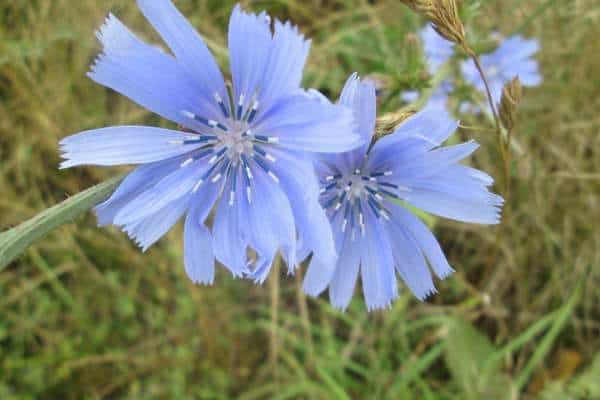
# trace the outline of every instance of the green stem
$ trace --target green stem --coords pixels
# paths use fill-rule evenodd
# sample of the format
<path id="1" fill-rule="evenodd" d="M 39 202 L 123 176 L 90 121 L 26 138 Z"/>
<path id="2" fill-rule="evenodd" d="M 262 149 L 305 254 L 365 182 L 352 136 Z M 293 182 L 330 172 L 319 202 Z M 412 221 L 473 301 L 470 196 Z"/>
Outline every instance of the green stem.
<path id="1" fill-rule="evenodd" d="M 124 174 L 110 179 L 73 196 L 59 204 L 44 211 L 32 218 L 11 229 L 0 234 L 0 271 L 6 267 L 9 263 L 25 252 L 26 249 L 55 229 L 73 220 L 77 217 L 105 199 L 113 192 L 124 177 Z"/>

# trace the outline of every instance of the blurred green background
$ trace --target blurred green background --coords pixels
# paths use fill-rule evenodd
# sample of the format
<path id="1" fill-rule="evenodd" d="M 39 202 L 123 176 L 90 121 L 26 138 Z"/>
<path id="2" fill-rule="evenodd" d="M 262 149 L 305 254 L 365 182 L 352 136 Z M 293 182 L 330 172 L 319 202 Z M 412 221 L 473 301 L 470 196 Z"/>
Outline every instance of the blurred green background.
<path id="1" fill-rule="evenodd" d="M 221 269 L 214 287 L 196 287 L 184 276 L 180 226 L 144 255 L 117 229 L 98 229 L 91 213 L 56 231 L 0 273 L 0 399 L 198 398 L 209 399 L 600 399 L 600 239 L 597 226 L 600 221 L 600 116 L 600 7 L 595 0 L 494 0 L 460 2 L 470 41 L 482 52 L 495 44 L 487 39 L 493 30 L 508 35 L 517 32 L 541 40 L 542 49 L 538 56 L 545 82 L 540 87 L 527 90 L 514 140 L 524 152 L 515 155 L 511 173 L 512 189 L 501 226 L 496 228 L 437 221 L 435 231 L 457 274 L 437 284 L 440 294 L 421 304 L 405 290 L 391 310 L 368 314 L 358 291 L 346 314 L 329 307 L 327 297 L 307 299 L 300 290 L 302 272 L 293 277 L 274 274 L 264 287 L 234 279 Z M 89 81 L 84 75 L 99 49 L 93 33 L 110 10 L 136 31 L 158 44 L 158 40 L 131 0 L 0 0 L 0 231 L 9 228 L 90 185 L 119 173 L 120 169 L 82 168 L 59 172 L 57 142 L 62 137 L 88 128 L 129 123 L 167 124 L 122 97 Z M 416 34 L 424 22 L 396 0 L 281 0 L 244 2 L 245 7 L 292 19 L 314 40 L 305 82 L 335 97 L 350 71 L 377 77 L 383 85 L 382 113 L 402 107 L 398 94 L 405 89 L 426 87 L 429 83 Z M 227 65 L 225 31 L 233 1 L 205 0 L 176 0 L 176 5 L 198 26 L 223 66 Z M 471 162 L 499 179 L 495 190 L 504 194 L 503 169 L 495 136 L 487 130 L 460 130 L 459 137 L 476 139 L 483 145 Z M 464 125 L 490 127 L 487 119 L 465 118 Z M 471 96 L 470 90 L 459 83 L 454 102 Z"/>

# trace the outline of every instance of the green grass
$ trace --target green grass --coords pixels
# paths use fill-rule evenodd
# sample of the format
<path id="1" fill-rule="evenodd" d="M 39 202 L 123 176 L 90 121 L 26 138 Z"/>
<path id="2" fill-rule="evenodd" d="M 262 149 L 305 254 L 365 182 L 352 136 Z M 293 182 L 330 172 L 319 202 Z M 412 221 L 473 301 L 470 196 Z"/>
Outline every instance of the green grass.
<path id="1" fill-rule="evenodd" d="M 220 270 L 214 287 L 193 287 L 183 272 L 180 226 L 144 255 L 117 229 L 98 229 L 91 213 L 49 235 L 0 273 L 0 399 L 56 398 L 355 399 L 585 399 L 600 398 L 598 382 L 600 335 L 600 236 L 596 226 L 600 218 L 600 122 L 598 112 L 600 9 L 594 1 L 498 0 L 462 2 L 470 39 L 479 50 L 490 46 L 485 37 L 495 29 L 507 34 L 518 31 L 543 41 L 539 57 L 545 81 L 541 87 L 527 90 L 515 139 L 524 152 L 515 156 L 511 171 L 512 193 L 507 202 L 503 225 L 496 229 L 437 220 L 436 232 L 457 274 L 438 285 L 440 293 L 426 303 L 417 302 L 405 291 L 390 311 L 368 314 L 359 295 L 344 314 L 329 307 L 327 298 L 306 299 L 299 290 L 301 277 L 276 276 L 263 286 L 235 279 Z M 130 0 L 58 0 L 10 1 L 0 1 L 0 230 L 7 229 L 93 184 L 123 172 L 119 169 L 83 168 L 59 172 L 57 142 L 62 137 L 88 128 L 125 123 L 166 124 L 127 100 L 89 81 L 84 75 L 99 48 L 92 35 L 109 9 L 149 39 L 158 40 Z M 428 86 L 419 52 L 411 36 L 422 22 L 396 0 L 364 1 L 282 0 L 251 3 L 253 10 L 265 8 L 280 17 L 292 17 L 314 41 L 305 82 L 336 97 L 348 73 L 375 74 L 386 82 L 382 113 L 401 107 L 397 94 L 405 88 Z M 225 28 L 232 1 L 176 0 L 176 4 L 199 27 L 222 64 L 226 66 Z M 504 193 L 503 169 L 495 137 L 486 131 L 464 131 L 459 136 L 483 143 L 472 163 L 498 177 L 497 191 Z M 488 126 L 488 120 L 466 120 L 465 125 Z M 464 88 L 459 88 L 460 97 L 472 95 Z"/>

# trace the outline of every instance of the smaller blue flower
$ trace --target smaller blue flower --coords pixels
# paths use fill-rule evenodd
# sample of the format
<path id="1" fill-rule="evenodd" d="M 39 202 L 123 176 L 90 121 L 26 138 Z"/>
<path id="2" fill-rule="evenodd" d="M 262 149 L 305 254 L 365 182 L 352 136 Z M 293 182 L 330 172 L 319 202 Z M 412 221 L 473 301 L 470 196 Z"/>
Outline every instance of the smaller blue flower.
<path id="1" fill-rule="evenodd" d="M 430 73 L 435 74 L 439 69 L 453 54 L 453 44 L 442 37 L 434 30 L 431 24 L 428 24 L 420 31 L 420 35 L 423 42 L 424 50 Z"/>
<path id="2" fill-rule="evenodd" d="M 439 216 L 465 222 L 480 224 L 498 224 L 503 198 L 488 191 L 494 180 L 485 173 L 458 163 L 477 149 L 478 145 L 472 141 L 452 146 L 440 147 L 457 129 L 458 123 L 443 109 L 428 107 L 406 121 L 393 133 L 380 139 L 370 149 L 368 144 L 343 154 L 323 155 L 315 162 L 321 185 L 320 202 L 327 211 L 339 257 L 336 265 L 324 264 L 317 259 L 312 259 L 306 274 L 304 288 L 309 295 L 317 296 L 328 287 L 331 302 L 336 308 L 345 309 L 350 301 L 360 272 L 363 292 L 368 310 L 388 307 L 398 294 L 396 275 L 400 276 L 417 298 L 421 300 L 435 292 L 431 271 L 441 280 L 453 272 L 437 241 L 425 224 L 408 209 L 409 205 Z M 353 109 L 359 132 L 367 144 L 371 142 L 376 120 L 376 99 L 373 85 L 352 75 L 341 94 L 340 103 Z"/>
<path id="3" fill-rule="evenodd" d="M 542 78 L 539 72 L 537 61 L 533 58 L 535 54 L 539 49 L 539 44 L 537 40 L 528 40 L 519 35 L 517 35 L 505 40 L 494 52 L 480 56 L 482 67 L 490 84 L 490 90 L 493 98 L 496 103 L 500 101 L 502 92 L 503 85 L 517 75 L 524 86 L 537 86 L 542 82 Z M 465 80 L 473 85 L 480 91 L 485 93 L 485 86 L 472 60 L 467 60 L 462 63 L 462 70 Z"/>

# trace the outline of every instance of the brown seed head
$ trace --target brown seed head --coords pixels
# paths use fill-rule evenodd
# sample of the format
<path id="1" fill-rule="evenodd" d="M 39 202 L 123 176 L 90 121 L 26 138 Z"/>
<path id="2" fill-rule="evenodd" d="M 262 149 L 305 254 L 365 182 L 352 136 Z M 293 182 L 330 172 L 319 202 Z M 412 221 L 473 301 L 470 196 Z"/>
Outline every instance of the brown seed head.
<path id="1" fill-rule="evenodd" d="M 518 107 L 522 97 L 522 85 L 517 75 L 510 81 L 505 84 L 503 90 L 499 110 L 500 119 L 505 128 L 509 131 L 511 131 L 515 125 L 518 112 Z"/>
<path id="2" fill-rule="evenodd" d="M 387 135 L 392 133 L 407 119 L 416 113 L 416 111 L 408 110 L 410 111 L 401 111 L 390 113 L 385 114 L 378 118 L 376 122 L 375 134 L 374 139 L 377 140 Z"/>
<path id="3" fill-rule="evenodd" d="M 400 0 L 405 4 L 432 22 L 435 30 L 444 38 L 462 47 L 466 50 L 468 49 L 465 37 L 465 30 L 459 16 L 456 0 Z"/>

